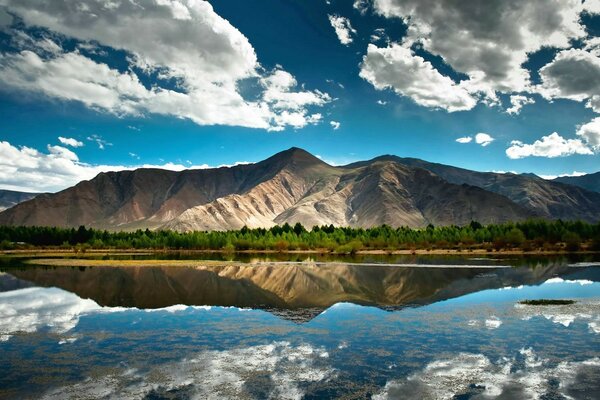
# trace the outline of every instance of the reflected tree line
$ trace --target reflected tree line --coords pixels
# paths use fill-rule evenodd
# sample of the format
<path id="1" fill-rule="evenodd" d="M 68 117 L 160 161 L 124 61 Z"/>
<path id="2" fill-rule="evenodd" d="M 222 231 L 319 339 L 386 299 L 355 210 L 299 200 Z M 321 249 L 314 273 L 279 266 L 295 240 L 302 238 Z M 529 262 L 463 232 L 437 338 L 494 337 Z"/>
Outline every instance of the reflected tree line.
<path id="1" fill-rule="evenodd" d="M 436 226 L 430 225 L 425 228 L 393 227 L 385 225 L 366 229 L 360 228 L 325 226 L 315 226 L 309 230 L 300 224 L 251 229 L 246 227 L 239 230 L 179 232 L 167 230 L 143 230 L 114 232 L 83 227 L 77 229 L 39 226 L 0 226 L 0 248 L 4 250 L 31 247 L 50 247 L 73 248 L 84 250 L 88 248 L 101 249 L 107 248 L 128 249 L 187 249 L 241 251 L 250 250 L 324 250 L 342 253 L 355 253 L 362 250 L 444 249 L 485 249 L 489 251 L 509 249 L 521 249 L 526 251 L 543 250 L 563 250 L 572 251 L 587 250 L 600 251 L 600 223 L 592 224 L 579 221 L 565 221 L 529 220 L 524 222 L 483 225 L 475 221 L 465 226 Z"/>

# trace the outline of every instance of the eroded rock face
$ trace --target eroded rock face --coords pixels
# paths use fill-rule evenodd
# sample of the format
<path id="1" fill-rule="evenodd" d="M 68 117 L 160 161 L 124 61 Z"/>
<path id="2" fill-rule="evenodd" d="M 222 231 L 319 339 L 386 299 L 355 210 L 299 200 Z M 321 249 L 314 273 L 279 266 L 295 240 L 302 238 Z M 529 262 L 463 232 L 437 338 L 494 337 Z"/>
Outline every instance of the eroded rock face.
<path id="1" fill-rule="evenodd" d="M 255 164 L 205 170 L 189 170 L 178 172 L 155 169 L 101 173 L 97 177 L 55 194 L 43 195 L 0 213 L 0 225 L 45 225 L 67 227 L 85 226 L 115 230 L 168 228 L 182 231 L 239 229 L 243 226 L 268 227 L 278 224 L 299 222 L 306 226 L 330 224 L 341 226 L 366 227 L 381 225 L 423 227 L 430 223 L 436 225 L 465 224 L 475 219 L 483 223 L 497 223 L 522 220 L 533 216 L 568 219 L 581 219 L 593 222 L 600 220 L 600 194 L 577 187 L 526 175 L 483 173 L 418 160 L 386 156 L 342 167 L 330 166 L 302 149 L 292 148 Z"/>

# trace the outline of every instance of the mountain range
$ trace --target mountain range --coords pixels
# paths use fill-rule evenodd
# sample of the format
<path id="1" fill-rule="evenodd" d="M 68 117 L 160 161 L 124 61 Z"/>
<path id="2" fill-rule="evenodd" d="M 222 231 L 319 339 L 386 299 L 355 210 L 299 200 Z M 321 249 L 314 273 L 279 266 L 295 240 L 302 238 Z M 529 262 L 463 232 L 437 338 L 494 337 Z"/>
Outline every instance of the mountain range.
<path id="1" fill-rule="evenodd" d="M 5 210 L 25 201 L 29 200 L 37 196 L 40 193 L 33 193 L 23 192 L 8 190 L 4 190 L 0 189 L 0 211 Z"/>
<path id="2" fill-rule="evenodd" d="M 559 177 L 555 179 L 555 181 L 578 186 L 591 191 L 600 192 L 600 171 L 595 173 L 578 176 L 571 176 Z"/>
<path id="3" fill-rule="evenodd" d="M 111 230 L 154 229 L 172 229 L 181 231 L 237 229 L 243 227 L 268 227 L 278 224 L 301 222 L 306 227 L 329 224 L 341 226 L 364 227 L 379 225 L 422 227 L 428 225 L 468 224 L 473 219 L 485 224 L 536 218 L 600 221 L 600 193 L 567 183 L 542 179 L 534 175 L 521 174 L 478 172 L 416 159 L 384 156 L 343 166 L 332 166 L 300 148 L 291 148 L 255 164 L 209 169 L 174 171 L 150 169 L 101 173 L 94 178 L 54 194 L 41 194 L 0 213 L 0 225 L 40 225 L 69 227 L 86 226 Z"/>

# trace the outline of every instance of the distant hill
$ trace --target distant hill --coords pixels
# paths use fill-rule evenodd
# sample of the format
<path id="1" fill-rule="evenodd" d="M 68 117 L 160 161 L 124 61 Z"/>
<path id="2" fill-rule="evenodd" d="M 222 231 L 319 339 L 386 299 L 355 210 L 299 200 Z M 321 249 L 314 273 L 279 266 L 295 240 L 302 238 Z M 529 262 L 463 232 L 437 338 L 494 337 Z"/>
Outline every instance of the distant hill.
<path id="1" fill-rule="evenodd" d="M 14 206 L 20 203 L 31 199 L 40 194 L 38 193 L 32 193 L 15 191 L 7 190 L 0 189 L 0 212 Z"/>
<path id="2" fill-rule="evenodd" d="M 565 177 L 559 177 L 553 180 L 556 182 L 560 182 L 580 187 L 591 191 L 600 192 L 600 172 L 579 176 Z"/>
<path id="3" fill-rule="evenodd" d="M 227 168 L 182 171 L 178 172 L 155 169 L 101 173 L 96 177 L 55 194 L 46 194 L 0 213 L 0 225 L 44 225 L 74 227 L 81 225 L 112 230 L 150 229 L 167 228 L 183 231 L 237 229 L 245 225 L 251 227 L 269 227 L 276 224 L 299 222 L 306 226 L 330 224 L 341 226 L 365 227 L 380 225 L 423 227 L 427 225 L 467 224 L 473 219 L 487 224 L 521 220 L 532 217 L 579 219 L 594 222 L 600 220 L 600 194 L 559 182 L 547 181 L 538 177 L 509 174 L 481 173 L 416 159 L 387 156 L 339 167 L 329 165 L 302 149 L 291 148 L 258 163 Z"/>

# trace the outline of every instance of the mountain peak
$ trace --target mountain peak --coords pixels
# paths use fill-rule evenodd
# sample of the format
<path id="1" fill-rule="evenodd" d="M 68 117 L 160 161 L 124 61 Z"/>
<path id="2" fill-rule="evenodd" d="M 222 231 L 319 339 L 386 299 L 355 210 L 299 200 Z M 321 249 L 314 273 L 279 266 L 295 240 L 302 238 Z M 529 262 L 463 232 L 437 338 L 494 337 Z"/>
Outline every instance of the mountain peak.
<path id="1" fill-rule="evenodd" d="M 289 166 L 291 165 L 303 167 L 323 165 L 324 166 L 329 166 L 325 162 L 302 148 L 292 147 L 288 149 L 280 152 L 265 160 L 265 162 L 276 163 L 282 166 Z"/>

